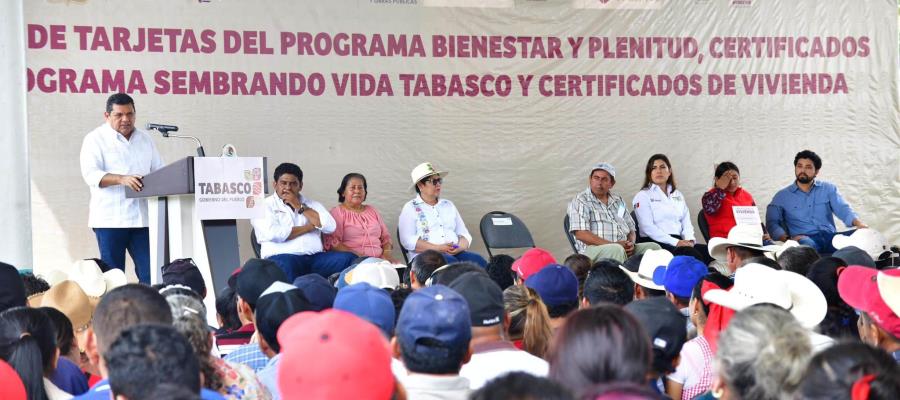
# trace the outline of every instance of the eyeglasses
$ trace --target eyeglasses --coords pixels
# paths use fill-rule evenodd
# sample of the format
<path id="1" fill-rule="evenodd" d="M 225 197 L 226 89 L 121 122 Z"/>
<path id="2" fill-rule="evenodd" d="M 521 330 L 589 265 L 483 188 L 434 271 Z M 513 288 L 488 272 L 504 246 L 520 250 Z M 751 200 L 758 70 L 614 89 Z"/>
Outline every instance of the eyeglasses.
<path id="1" fill-rule="evenodd" d="M 442 184 L 442 178 L 434 178 L 423 181 L 427 184 L 428 183 L 430 183 L 436 186 Z"/>

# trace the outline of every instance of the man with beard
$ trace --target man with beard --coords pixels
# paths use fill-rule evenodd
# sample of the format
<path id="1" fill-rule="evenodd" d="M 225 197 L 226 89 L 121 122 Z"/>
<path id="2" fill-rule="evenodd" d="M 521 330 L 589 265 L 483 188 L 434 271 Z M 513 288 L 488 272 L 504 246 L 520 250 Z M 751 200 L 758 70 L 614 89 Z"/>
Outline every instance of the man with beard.
<path id="1" fill-rule="evenodd" d="M 767 209 L 766 221 L 768 230 L 773 238 L 780 241 L 792 239 L 800 243 L 814 248 L 821 253 L 833 253 L 832 239 L 836 232 L 832 214 L 837 216 L 847 227 L 867 228 L 850 206 L 843 198 L 833 183 L 815 179 L 822 166 L 821 158 L 815 153 L 809 150 L 803 150 L 796 155 L 794 161 L 796 181 L 777 192 Z"/>

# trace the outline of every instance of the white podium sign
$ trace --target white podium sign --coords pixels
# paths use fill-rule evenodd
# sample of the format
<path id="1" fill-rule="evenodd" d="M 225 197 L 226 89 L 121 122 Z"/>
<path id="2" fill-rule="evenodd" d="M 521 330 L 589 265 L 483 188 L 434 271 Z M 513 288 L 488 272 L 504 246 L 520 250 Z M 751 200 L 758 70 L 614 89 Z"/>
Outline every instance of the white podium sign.
<path id="1" fill-rule="evenodd" d="M 264 195 L 263 157 L 194 157 L 194 184 L 195 210 L 200 220 L 239 219 L 248 219 L 259 218 L 264 215 Z"/>

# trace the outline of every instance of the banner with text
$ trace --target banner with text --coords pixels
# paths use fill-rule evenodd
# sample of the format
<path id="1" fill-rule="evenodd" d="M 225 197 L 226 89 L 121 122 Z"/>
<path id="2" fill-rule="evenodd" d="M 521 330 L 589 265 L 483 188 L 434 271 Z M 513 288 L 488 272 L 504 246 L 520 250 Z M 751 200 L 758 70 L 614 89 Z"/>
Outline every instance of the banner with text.
<path id="1" fill-rule="evenodd" d="M 195 209 L 200 220 L 237 219 L 250 219 L 263 217 L 265 211 L 264 196 L 263 157 L 194 157 Z"/>

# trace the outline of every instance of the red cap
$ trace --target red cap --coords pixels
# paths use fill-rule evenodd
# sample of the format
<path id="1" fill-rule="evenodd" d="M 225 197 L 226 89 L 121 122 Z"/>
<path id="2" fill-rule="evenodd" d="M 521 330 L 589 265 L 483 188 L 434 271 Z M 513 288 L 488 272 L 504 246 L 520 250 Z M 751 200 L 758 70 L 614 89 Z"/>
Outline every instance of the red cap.
<path id="1" fill-rule="evenodd" d="M 2 360 L 0 360 L 0 382 L 3 382 L 0 386 L 0 398 L 7 400 L 25 400 L 27 399 L 25 388 L 17 372 L 8 364 Z"/>
<path id="2" fill-rule="evenodd" d="M 849 266 L 840 273 L 838 280 L 838 290 L 841 298 L 854 308 L 867 313 L 879 327 L 895 336 L 900 336 L 900 317 L 890 309 L 883 299 L 877 285 L 877 278 L 878 270 L 869 267 L 859 266 Z M 900 276 L 900 270 L 886 270 L 882 272 L 892 276 Z"/>
<path id="3" fill-rule="evenodd" d="M 523 281 L 546 266 L 552 264 L 556 264 L 556 260 L 549 251 L 537 247 L 528 250 L 518 259 L 513 263 L 511 268 L 520 278 Z"/>
<path id="4" fill-rule="evenodd" d="M 277 339 L 282 348 L 278 369 L 278 385 L 283 399 L 358 399 L 389 400 L 394 392 L 395 382 L 391 369 L 391 355 L 388 344 L 380 330 L 374 325 L 349 313 L 332 308 L 321 312 L 303 312 L 292 316 L 284 322 L 277 332 Z"/>

